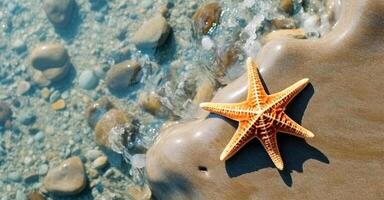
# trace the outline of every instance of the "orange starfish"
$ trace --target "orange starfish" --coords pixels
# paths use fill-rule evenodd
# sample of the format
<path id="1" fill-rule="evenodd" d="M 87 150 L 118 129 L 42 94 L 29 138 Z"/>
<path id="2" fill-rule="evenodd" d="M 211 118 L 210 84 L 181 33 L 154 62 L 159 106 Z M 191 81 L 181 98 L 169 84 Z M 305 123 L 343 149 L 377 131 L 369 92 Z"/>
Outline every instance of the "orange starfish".
<path id="1" fill-rule="evenodd" d="M 283 170 L 283 162 L 278 147 L 276 137 L 276 132 L 282 132 L 303 138 L 308 137 L 314 137 L 313 133 L 299 125 L 284 113 L 285 108 L 292 99 L 305 88 L 309 81 L 307 78 L 301 80 L 284 90 L 280 92 L 270 95 L 266 94 L 258 73 L 256 63 L 250 58 L 247 59 L 248 77 L 248 92 L 247 99 L 240 103 L 201 103 L 199 106 L 206 110 L 226 117 L 239 122 L 238 128 L 236 132 L 221 154 L 220 160 L 227 160 L 232 156 L 247 143 L 254 138 L 257 138 L 262 144 L 275 165 L 279 170 Z"/>

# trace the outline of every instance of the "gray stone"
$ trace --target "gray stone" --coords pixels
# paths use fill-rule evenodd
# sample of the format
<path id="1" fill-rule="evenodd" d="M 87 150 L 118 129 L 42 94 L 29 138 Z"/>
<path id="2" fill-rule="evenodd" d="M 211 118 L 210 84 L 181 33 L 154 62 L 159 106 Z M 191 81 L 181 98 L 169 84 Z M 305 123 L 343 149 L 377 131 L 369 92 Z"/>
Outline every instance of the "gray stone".
<path id="1" fill-rule="evenodd" d="M 56 195 L 65 196 L 77 194 L 84 189 L 86 185 L 86 181 L 83 163 L 79 157 L 72 157 L 62 162 L 59 166 L 50 169 L 43 182 L 44 186 L 47 190 L 47 191 L 52 193 Z"/>
<path id="2" fill-rule="evenodd" d="M 43 4 L 43 8 L 50 22 L 56 26 L 60 27 L 64 27 L 69 24 L 74 8 L 75 4 L 75 0 L 44 0 Z"/>
<path id="3" fill-rule="evenodd" d="M 27 200 L 27 197 L 23 191 L 19 190 L 16 192 L 16 200 Z"/>
<path id="4" fill-rule="evenodd" d="M 40 131 L 35 135 L 33 136 L 34 140 L 38 142 L 40 142 L 44 140 L 45 136 L 43 132 L 41 131 Z"/>
<path id="5" fill-rule="evenodd" d="M 46 175 L 48 171 L 49 167 L 47 164 L 42 164 L 38 169 L 38 174 L 41 175 Z"/>
<path id="6" fill-rule="evenodd" d="M 101 151 L 94 149 L 92 150 L 87 151 L 87 154 L 86 152 L 85 156 L 89 161 L 93 161 L 97 158 L 103 155 L 103 153 Z"/>
<path id="7" fill-rule="evenodd" d="M 108 163 L 108 158 L 105 156 L 101 156 L 99 157 L 92 162 L 92 167 L 96 169 L 103 169 Z"/>
<path id="8" fill-rule="evenodd" d="M 170 27 L 168 23 L 162 15 L 158 14 L 153 17 L 147 20 L 135 33 L 132 39 L 133 43 L 135 44 L 137 48 L 142 49 L 149 49 L 158 47 L 164 44 L 168 36 L 170 31 Z"/>
<path id="9" fill-rule="evenodd" d="M 79 79 L 79 86 L 84 89 L 91 90 L 89 89 L 93 89 L 97 86 L 99 79 L 98 81 L 98 77 L 95 74 L 93 70 L 85 70 L 80 74 Z"/>
<path id="10" fill-rule="evenodd" d="M 22 180 L 22 177 L 20 173 L 16 171 L 17 172 L 12 172 L 8 174 L 8 180 L 15 182 L 18 182 Z"/>
<path id="11" fill-rule="evenodd" d="M 10 105 L 2 101 L 0 101 L 0 125 L 6 124 L 5 123 L 9 120 L 11 120 L 12 115 L 12 111 Z"/>
<path id="12" fill-rule="evenodd" d="M 139 63 L 135 61 L 129 60 L 122 62 L 115 65 L 111 67 L 111 69 L 107 72 L 106 79 L 106 83 L 108 88 L 115 91 L 118 90 L 122 90 L 126 89 L 132 84 L 138 81 L 138 76 L 141 69 L 141 67 Z"/>

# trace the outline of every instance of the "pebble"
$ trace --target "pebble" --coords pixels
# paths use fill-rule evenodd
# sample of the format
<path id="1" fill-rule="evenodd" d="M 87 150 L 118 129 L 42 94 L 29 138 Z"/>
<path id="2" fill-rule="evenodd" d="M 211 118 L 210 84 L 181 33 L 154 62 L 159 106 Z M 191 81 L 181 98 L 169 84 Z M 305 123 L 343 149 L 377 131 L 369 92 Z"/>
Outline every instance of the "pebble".
<path id="1" fill-rule="evenodd" d="M 60 27 L 64 27 L 69 24 L 74 8 L 75 4 L 75 0 L 44 0 L 43 3 L 43 9 L 45 12 L 48 18 L 53 25 Z"/>
<path id="2" fill-rule="evenodd" d="M 58 100 L 59 100 L 61 95 L 59 91 L 55 90 L 50 96 L 49 98 L 49 102 L 52 103 Z"/>
<path id="3" fill-rule="evenodd" d="M 109 89 L 114 91 L 127 89 L 130 85 L 138 81 L 138 75 L 141 69 L 141 65 L 138 62 L 130 60 L 129 60 L 122 62 L 115 65 L 111 67 L 111 69 L 107 71 L 106 78 L 106 84 Z"/>
<path id="4" fill-rule="evenodd" d="M 98 171 L 92 168 L 91 168 L 87 170 L 88 174 L 92 179 L 96 179 L 98 176 Z"/>
<path id="5" fill-rule="evenodd" d="M 66 76 L 69 70 L 70 63 L 69 58 L 67 51 L 63 45 L 55 43 L 48 43 L 50 44 L 45 44 L 35 47 L 32 51 L 30 55 L 30 63 L 34 70 L 33 79 L 37 84 L 42 85 L 47 85 L 51 82 L 57 81 L 61 79 Z"/>
<path id="6" fill-rule="evenodd" d="M 80 193 L 86 186 L 86 180 L 84 168 L 82 161 L 79 157 L 72 157 L 63 161 L 60 165 L 50 169 L 44 179 L 43 183 L 48 192 L 50 192 L 56 195 L 66 196 Z"/>
<path id="7" fill-rule="evenodd" d="M 16 39 L 12 44 L 12 49 L 16 52 L 20 54 L 26 51 L 27 50 L 27 46 L 24 41 L 20 39 Z"/>
<path id="8" fill-rule="evenodd" d="M 158 114 L 160 112 L 162 104 L 161 105 L 160 97 L 153 91 L 149 92 L 142 92 L 139 96 L 139 105 L 146 111 L 154 115 Z"/>
<path id="9" fill-rule="evenodd" d="M 12 111 L 10 105 L 2 101 L 0 101 L 0 125 L 4 125 L 6 122 L 11 120 L 12 115 Z"/>
<path id="10" fill-rule="evenodd" d="M 100 157 L 104 154 L 100 151 L 95 149 L 94 149 L 87 151 L 87 153 L 85 155 L 85 156 L 89 161 L 93 161 L 99 157 Z"/>
<path id="11" fill-rule="evenodd" d="M 29 82 L 25 81 L 20 81 L 18 84 L 16 91 L 17 96 L 18 95 L 22 95 L 26 93 L 30 90 L 31 86 Z"/>
<path id="12" fill-rule="evenodd" d="M 145 185 L 141 187 L 135 185 L 131 185 L 127 187 L 127 190 L 129 194 L 132 198 L 132 199 L 149 200 L 151 199 L 151 195 L 152 195 L 151 191 L 148 185 Z"/>
<path id="13" fill-rule="evenodd" d="M 136 47 L 140 49 L 151 49 L 159 47 L 163 45 L 168 37 L 168 36 L 170 32 L 170 26 L 165 18 L 160 14 L 156 14 L 155 16 L 149 19 L 144 23 L 139 28 L 134 34 L 132 40 Z"/>
<path id="14" fill-rule="evenodd" d="M 42 176 L 47 174 L 49 167 L 47 164 L 42 164 L 38 169 L 38 174 Z"/>
<path id="15" fill-rule="evenodd" d="M 51 108 L 55 110 L 61 110 L 65 109 L 66 105 L 64 100 L 63 99 L 59 99 L 59 100 L 55 102 L 52 104 L 51 103 Z"/>
<path id="16" fill-rule="evenodd" d="M 195 13 L 192 18 L 194 31 L 199 34 L 207 34 L 219 23 L 219 19 L 221 14 L 221 8 L 219 4 L 217 3 L 209 3 L 200 7 Z"/>
<path id="17" fill-rule="evenodd" d="M 97 76 L 95 74 L 93 70 L 85 70 L 80 74 L 79 79 L 79 85 L 82 89 L 91 90 L 89 89 L 94 89 L 98 84 L 99 80 Z"/>
<path id="18" fill-rule="evenodd" d="M 45 136 L 43 132 L 40 131 L 33 136 L 34 140 L 38 142 L 42 142 L 44 140 Z"/>
<path id="19" fill-rule="evenodd" d="M 108 158 L 105 156 L 101 156 L 99 157 L 92 162 L 92 167 L 98 170 L 105 168 L 108 163 Z"/>
<path id="20" fill-rule="evenodd" d="M 122 110 L 116 109 L 111 109 L 101 117 L 101 118 L 97 123 L 95 127 L 94 136 L 95 134 L 95 142 L 99 145 L 110 149 L 111 147 L 111 142 L 117 143 L 121 143 L 121 144 L 125 141 L 128 136 L 126 135 L 128 132 L 126 129 L 128 128 L 132 121 L 132 119 L 127 116 Z"/>
<path id="21" fill-rule="evenodd" d="M 49 89 L 45 87 L 46 88 L 43 88 L 40 92 L 41 98 L 42 96 L 44 100 L 49 100 L 50 94 L 51 96 L 51 91 L 49 91 Z"/>
<path id="22" fill-rule="evenodd" d="M 33 113 L 29 112 L 22 112 L 20 116 L 19 115 L 19 120 L 21 124 L 26 125 L 30 125 L 34 124 L 37 118 Z"/>
<path id="23" fill-rule="evenodd" d="M 10 172 L 8 175 L 8 180 L 15 182 L 20 182 L 22 179 L 22 177 L 20 173 L 16 171 L 17 172 Z"/>

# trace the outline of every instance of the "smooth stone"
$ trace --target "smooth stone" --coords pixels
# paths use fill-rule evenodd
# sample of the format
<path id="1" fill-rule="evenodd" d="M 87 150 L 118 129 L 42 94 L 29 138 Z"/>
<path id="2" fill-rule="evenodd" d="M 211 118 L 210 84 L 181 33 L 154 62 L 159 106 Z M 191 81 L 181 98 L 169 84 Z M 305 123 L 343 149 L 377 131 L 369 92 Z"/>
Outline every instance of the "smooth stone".
<path id="1" fill-rule="evenodd" d="M 92 162 L 92 167 L 99 170 L 105 168 L 108 163 L 108 158 L 105 156 L 101 156 L 99 157 Z"/>
<path id="2" fill-rule="evenodd" d="M 18 95 L 22 95 L 26 93 L 30 90 L 31 86 L 29 82 L 25 81 L 20 81 L 17 86 L 16 93 Z"/>
<path id="3" fill-rule="evenodd" d="M 4 125 L 6 122 L 11 120 L 13 112 L 12 111 L 10 105 L 2 101 L 0 101 L 0 125 Z"/>
<path id="4" fill-rule="evenodd" d="M 168 37 L 171 28 L 167 21 L 162 15 L 158 14 L 155 15 L 155 16 L 149 19 L 139 27 L 139 29 L 135 32 L 133 36 L 132 41 L 136 46 L 137 48 L 142 49 L 153 49 L 162 46 L 165 42 Z"/>
<path id="5" fill-rule="evenodd" d="M 10 172 L 8 175 L 8 180 L 15 182 L 20 182 L 22 179 L 22 175 L 18 172 Z"/>
<path id="6" fill-rule="evenodd" d="M 49 166 L 46 164 L 42 164 L 38 169 L 38 174 L 42 176 L 47 174 L 48 172 Z"/>
<path id="7" fill-rule="evenodd" d="M 261 41 L 263 45 L 273 40 L 275 40 L 281 38 L 285 38 L 302 39 L 306 39 L 305 31 L 301 29 L 281 29 L 283 30 L 279 30 L 273 31 L 267 34 Z"/>
<path id="8" fill-rule="evenodd" d="M 44 179 L 43 184 L 47 191 L 59 196 L 65 196 L 77 194 L 81 192 L 85 188 L 86 184 L 86 180 L 84 168 L 82 161 L 79 157 L 71 157 L 64 161 L 59 165 L 49 170 L 48 173 Z"/>
<path id="9" fill-rule="evenodd" d="M 159 96 L 153 91 L 149 92 L 144 92 L 140 93 L 139 98 L 139 105 L 146 111 L 154 115 L 159 114 L 160 110 L 161 112 L 161 107 L 162 105 L 160 100 L 160 96 Z"/>
<path id="10" fill-rule="evenodd" d="M 61 67 L 65 65 L 69 60 L 69 56 L 67 52 L 67 51 L 63 45 L 56 43 L 48 43 L 50 44 L 45 44 L 35 47 L 32 51 L 30 57 L 31 66 L 38 70 L 42 71 L 51 68 Z"/>
<path id="11" fill-rule="evenodd" d="M 383 75 L 384 23 L 384 0 L 366 0 L 356 1 L 342 0 L 343 9 L 339 19 L 331 31 L 319 39 L 308 40 L 280 39 L 271 42 L 262 47 L 256 59 L 261 76 L 270 94 L 277 92 L 303 78 L 309 78 L 310 84 L 290 103 L 286 113 L 303 126 L 314 133 L 315 137 L 306 141 L 286 134 L 278 134 L 278 144 L 285 166 L 284 171 L 278 171 L 259 142 L 254 140 L 247 144 L 235 155 L 225 162 L 219 160 L 219 156 L 236 131 L 237 123 L 207 112 L 196 120 L 175 125 L 163 131 L 147 153 L 147 176 L 152 192 L 157 199 L 275 199 L 375 199 L 384 196 L 383 187 L 384 183 L 382 166 L 384 135 L 384 110 L 382 104 L 384 98 Z M 247 75 L 245 74 L 217 92 L 211 102 L 231 103 L 240 102 L 247 97 Z"/>
<path id="12" fill-rule="evenodd" d="M 122 110 L 116 109 L 111 109 L 103 115 L 97 123 L 95 127 L 94 133 L 95 139 L 96 144 L 106 148 L 111 149 L 111 145 L 115 143 L 124 144 L 129 136 L 127 136 L 128 132 L 128 127 L 129 129 L 132 119 L 127 116 Z"/>
<path id="13" fill-rule="evenodd" d="M 35 123 L 37 118 L 36 115 L 32 114 L 34 113 L 28 112 L 25 112 L 21 113 L 21 114 L 19 118 L 20 123 L 24 125 L 31 125 Z"/>
<path id="14" fill-rule="evenodd" d="M 13 50 L 20 54 L 26 51 L 27 50 L 27 46 L 24 41 L 20 39 L 16 39 L 12 44 L 12 50 Z"/>
<path id="15" fill-rule="evenodd" d="M 43 132 L 40 131 L 33 136 L 34 140 L 38 142 L 42 142 L 44 140 L 45 136 Z"/>
<path id="16" fill-rule="evenodd" d="M 82 89 L 91 90 L 89 89 L 94 89 L 98 84 L 99 80 L 97 76 L 95 74 L 93 70 L 85 70 L 80 74 L 79 79 L 79 85 Z"/>
<path id="17" fill-rule="evenodd" d="M 51 94 L 50 90 L 46 87 L 45 87 L 39 92 L 41 93 L 41 97 L 45 100 L 49 100 Z"/>
<path id="18" fill-rule="evenodd" d="M 50 95 L 49 100 L 50 104 L 51 103 L 55 102 L 60 99 L 61 93 L 57 90 L 56 90 Z"/>
<path id="19" fill-rule="evenodd" d="M 55 102 L 51 104 L 51 108 L 55 110 L 62 110 L 66 108 L 66 105 L 64 100 L 62 99 L 60 99 Z"/>
<path id="20" fill-rule="evenodd" d="M 106 84 L 109 89 L 114 91 L 127 89 L 130 85 L 138 81 L 138 75 L 141 69 L 141 65 L 137 62 L 132 60 L 129 60 L 122 62 L 112 66 L 110 70 L 109 69 L 106 75 Z"/>
<path id="21" fill-rule="evenodd" d="M 103 156 L 103 153 L 101 151 L 94 149 L 87 151 L 87 154 L 86 152 L 85 156 L 89 161 L 93 161 L 99 157 Z"/>
<path id="22" fill-rule="evenodd" d="M 202 6 L 196 11 L 192 18 L 194 31 L 199 34 L 208 34 L 210 30 L 216 26 L 219 22 L 220 16 L 222 11 L 220 6 L 218 3 L 214 2 L 215 3 L 209 3 Z"/>
<path id="23" fill-rule="evenodd" d="M 45 85 L 50 84 L 50 82 L 58 81 L 59 80 L 66 76 L 69 70 L 70 63 L 69 56 L 66 50 L 63 45 L 55 43 L 48 44 L 44 44 L 34 48 L 30 55 L 30 61 L 32 68 L 36 69 L 33 75 L 33 80 L 40 85 Z"/>
<path id="24" fill-rule="evenodd" d="M 72 16 L 75 4 L 75 0 L 44 0 L 43 3 L 43 9 L 45 12 L 50 22 L 54 25 L 60 27 L 64 27 L 69 24 L 70 21 Z"/>

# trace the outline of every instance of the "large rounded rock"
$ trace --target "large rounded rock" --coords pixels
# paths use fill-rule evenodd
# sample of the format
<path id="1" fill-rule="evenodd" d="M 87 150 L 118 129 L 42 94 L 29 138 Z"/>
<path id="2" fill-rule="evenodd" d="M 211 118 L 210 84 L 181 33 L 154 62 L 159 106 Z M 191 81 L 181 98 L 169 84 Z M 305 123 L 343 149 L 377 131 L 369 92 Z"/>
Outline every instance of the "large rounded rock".
<path id="1" fill-rule="evenodd" d="M 333 29 L 321 39 L 313 40 L 281 39 L 270 42 L 263 47 L 258 55 L 257 60 L 262 78 L 270 93 L 274 93 L 305 77 L 309 78 L 311 84 L 304 89 L 287 107 L 287 114 L 295 120 L 314 133 L 316 137 L 308 141 L 284 134 L 278 134 L 278 144 L 285 166 L 284 171 L 277 171 L 265 150 L 259 142 L 254 140 L 245 145 L 237 154 L 225 162 L 219 160 L 220 155 L 237 128 L 237 124 L 230 120 L 206 112 L 197 120 L 170 127 L 165 130 L 147 153 L 147 174 L 154 196 L 159 199 L 245 199 L 381 199 L 384 195 L 382 187 L 384 183 L 382 166 L 384 154 L 383 146 L 384 140 L 384 110 L 382 103 L 384 96 L 383 77 L 384 71 L 384 23 L 384 0 L 368 0 L 352 1 L 344 0 L 341 17 Z M 218 92 L 212 101 L 226 103 L 242 102 L 247 96 L 247 75 L 244 75 Z"/>
<path id="2" fill-rule="evenodd" d="M 55 26 L 62 27 L 66 26 L 70 21 L 74 8 L 75 4 L 75 0 L 44 0 L 43 3 L 43 8 L 47 16 L 51 23 L 55 25 Z"/>
<path id="3" fill-rule="evenodd" d="M 57 81 L 61 79 L 66 76 L 69 70 L 70 65 L 70 61 L 69 56 L 66 49 L 60 44 L 52 43 L 50 44 L 44 44 L 37 47 L 32 50 L 30 57 L 30 63 L 34 70 L 33 78 L 35 82 L 45 86 L 51 82 Z"/>
<path id="4" fill-rule="evenodd" d="M 72 157 L 60 163 L 60 165 L 49 170 L 48 173 L 44 179 L 43 183 L 48 192 L 51 192 L 56 195 L 65 196 L 77 194 L 81 192 L 85 188 L 86 184 L 86 180 L 84 168 L 82 161 L 79 157 Z"/>
<path id="5" fill-rule="evenodd" d="M 155 16 L 147 20 L 135 33 L 132 39 L 133 43 L 135 44 L 137 48 L 142 49 L 152 49 L 160 46 L 163 45 L 166 40 L 167 39 L 170 32 L 170 27 L 167 21 L 162 15 L 158 14 L 155 15 Z"/>
<path id="6" fill-rule="evenodd" d="M 7 121 L 11 120 L 12 115 L 12 111 L 10 106 L 6 103 L 2 101 L 0 101 L 0 125 L 4 125 Z"/>
<path id="7" fill-rule="evenodd" d="M 204 5 L 198 9 L 195 13 L 192 18 L 193 19 L 193 23 L 194 31 L 199 34 L 206 34 L 219 23 L 219 21 L 221 13 L 221 8 L 219 4 L 217 3 L 211 3 Z"/>
<path id="8" fill-rule="evenodd" d="M 139 63 L 135 61 L 131 60 L 127 60 L 127 61 L 122 62 L 115 65 L 111 67 L 111 69 L 107 72 L 106 79 L 106 84 L 109 89 L 114 91 L 127 89 L 130 85 L 138 81 L 138 75 L 141 69 L 141 67 Z"/>

